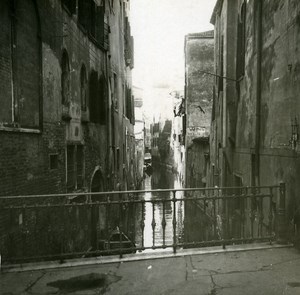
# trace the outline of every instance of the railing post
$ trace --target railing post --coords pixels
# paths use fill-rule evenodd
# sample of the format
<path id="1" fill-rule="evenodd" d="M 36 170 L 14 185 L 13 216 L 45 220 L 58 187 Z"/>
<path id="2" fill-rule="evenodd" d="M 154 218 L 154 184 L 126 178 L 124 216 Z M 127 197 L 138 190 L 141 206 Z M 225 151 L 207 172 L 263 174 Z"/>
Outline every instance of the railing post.
<path id="1" fill-rule="evenodd" d="M 119 193 L 119 243 L 120 241 L 119 250 L 119 257 L 122 258 L 123 258 L 122 246 L 123 242 L 122 236 L 123 234 L 123 197 L 122 193 Z M 121 190 L 120 187 L 119 190 Z"/>
<path id="2" fill-rule="evenodd" d="M 177 243 L 176 232 L 176 223 L 177 225 L 176 216 L 176 190 L 174 190 L 173 193 L 173 200 L 172 198 L 173 204 L 173 223 L 172 221 L 173 227 L 173 253 L 176 254 Z"/>
<path id="3" fill-rule="evenodd" d="M 286 190 L 285 183 L 280 183 L 279 192 L 279 205 L 277 215 L 277 229 L 278 235 L 277 242 L 280 243 L 286 243 L 286 213 L 285 204 Z"/>

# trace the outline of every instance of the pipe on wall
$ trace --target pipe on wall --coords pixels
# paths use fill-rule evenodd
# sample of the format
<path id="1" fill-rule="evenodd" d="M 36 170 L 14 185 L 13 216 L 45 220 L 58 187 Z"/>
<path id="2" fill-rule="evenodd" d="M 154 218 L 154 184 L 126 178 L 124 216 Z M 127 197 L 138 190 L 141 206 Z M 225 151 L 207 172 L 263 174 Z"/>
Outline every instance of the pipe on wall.
<path id="1" fill-rule="evenodd" d="M 262 0 L 256 0 L 256 6 L 255 8 L 257 12 L 257 38 L 256 42 L 257 62 L 256 85 L 256 117 L 255 140 L 255 183 L 258 187 L 260 184 L 260 141 L 261 113 L 261 99 L 262 69 L 262 13 L 263 7 Z"/>

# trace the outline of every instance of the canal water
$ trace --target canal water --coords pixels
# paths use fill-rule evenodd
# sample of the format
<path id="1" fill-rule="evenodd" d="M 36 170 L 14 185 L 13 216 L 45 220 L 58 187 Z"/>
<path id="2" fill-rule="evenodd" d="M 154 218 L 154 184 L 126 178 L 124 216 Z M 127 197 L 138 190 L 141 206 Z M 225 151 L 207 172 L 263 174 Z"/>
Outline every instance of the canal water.
<path id="1" fill-rule="evenodd" d="M 144 247 L 160 246 L 165 245 L 173 245 L 173 226 L 174 206 L 171 200 L 173 197 L 173 192 L 149 192 L 141 196 L 145 201 L 152 201 L 150 202 L 146 202 L 143 210 L 142 215 L 138 214 L 143 220 L 138 221 L 139 225 L 141 221 L 143 221 L 145 225 L 143 234 L 144 240 Z M 145 185 L 145 190 L 168 189 L 181 189 L 181 183 L 178 176 L 170 171 L 163 169 L 154 169 L 152 176 L 147 176 L 144 183 Z M 184 202 L 178 201 L 175 206 L 176 226 L 176 243 L 180 242 L 183 237 L 184 207 Z M 139 238 L 138 235 L 136 241 L 139 246 L 142 246 L 141 234 Z M 182 198 L 182 192 L 176 192 L 176 198 Z M 165 231 L 163 226 L 165 220 Z M 164 200 L 164 206 L 161 200 Z M 153 227 L 154 223 L 156 227 Z"/>

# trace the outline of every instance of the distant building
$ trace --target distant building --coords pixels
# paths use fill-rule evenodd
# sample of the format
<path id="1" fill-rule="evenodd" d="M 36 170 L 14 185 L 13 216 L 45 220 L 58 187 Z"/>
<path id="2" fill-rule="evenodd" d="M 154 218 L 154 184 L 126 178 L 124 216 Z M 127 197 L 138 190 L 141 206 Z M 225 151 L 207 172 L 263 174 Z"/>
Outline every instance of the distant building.
<path id="1" fill-rule="evenodd" d="M 178 173 L 181 184 L 184 180 L 185 166 L 185 153 L 184 138 L 183 133 L 184 135 L 183 124 L 183 119 L 185 115 L 185 102 L 184 98 L 183 91 L 172 91 L 171 94 L 173 98 L 173 114 L 174 114 L 172 122 L 172 138 L 171 142 L 172 148 L 174 152 L 174 172 Z"/>
<path id="2" fill-rule="evenodd" d="M 205 187 L 207 182 L 206 178 L 209 162 L 209 143 L 210 129 L 213 95 L 213 86 L 214 78 L 211 73 L 214 73 L 214 31 L 190 34 L 185 37 L 185 112 L 184 123 L 186 172 L 185 173 L 185 187 Z"/>
<path id="3" fill-rule="evenodd" d="M 143 89 L 137 87 L 133 87 L 134 102 L 135 112 L 135 124 L 134 128 L 135 140 L 136 165 L 136 174 L 137 184 L 140 189 L 143 180 L 144 172 L 144 165 L 145 143 L 145 127 L 143 107 Z"/>
<path id="4" fill-rule="evenodd" d="M 152 159 L 153 163 L 161 161 L 160 160 L 160 156 L 158 146 L 158 142 L 160 131 L 160 126 L 159 122 L 153 122 L 150 129 L 151 131 L 151 149 Z"/>

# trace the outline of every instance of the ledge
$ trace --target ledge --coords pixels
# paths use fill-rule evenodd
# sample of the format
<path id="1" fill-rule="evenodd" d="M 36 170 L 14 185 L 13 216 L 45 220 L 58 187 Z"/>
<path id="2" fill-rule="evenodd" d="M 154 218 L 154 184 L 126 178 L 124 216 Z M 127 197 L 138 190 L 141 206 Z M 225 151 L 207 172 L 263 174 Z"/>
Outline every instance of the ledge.
<path id="1" fill-rule="evenodd" d="M 41 134 L 43 132 L 39 129 L 22 128 L 18 127 L 8 127 L 0 126 L 0 133 L 1 131 L 8 132 L 25 133 Z"/>

